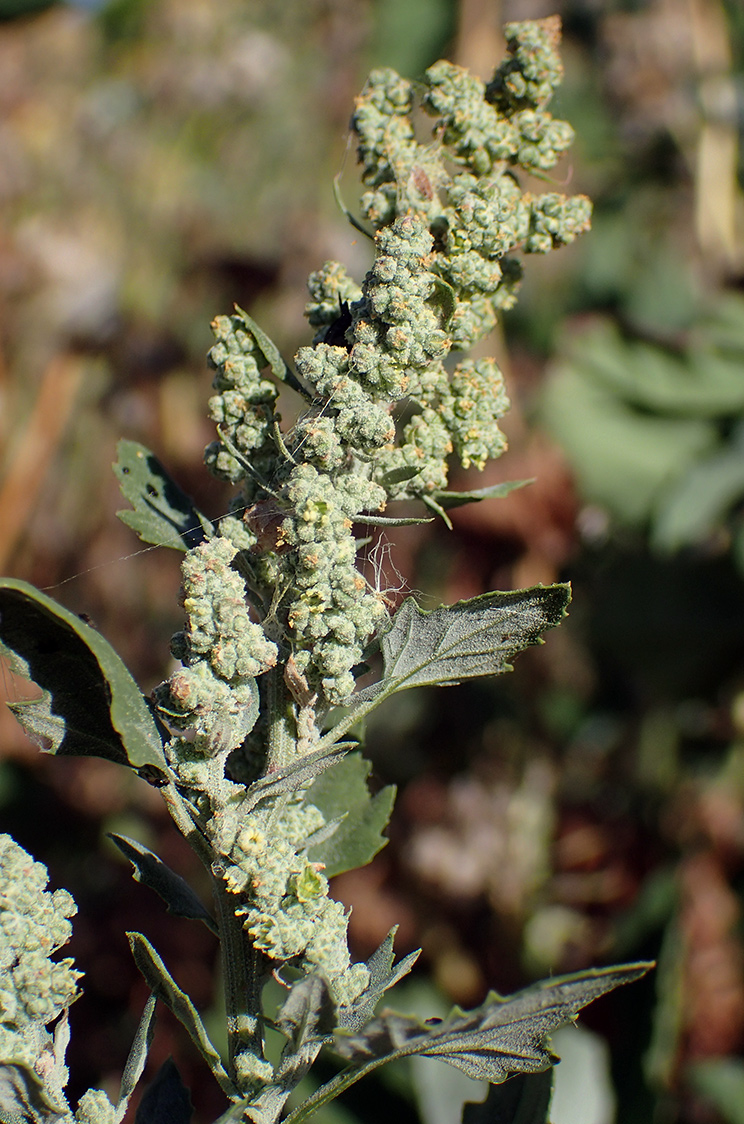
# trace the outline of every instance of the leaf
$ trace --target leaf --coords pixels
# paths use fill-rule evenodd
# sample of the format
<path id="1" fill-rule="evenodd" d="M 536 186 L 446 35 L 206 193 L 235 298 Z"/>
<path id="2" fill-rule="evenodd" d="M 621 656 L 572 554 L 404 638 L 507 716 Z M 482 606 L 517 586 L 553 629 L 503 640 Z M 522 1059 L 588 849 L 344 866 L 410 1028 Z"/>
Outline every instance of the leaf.
<path id="1" fill-rule="evenodd" d="M 335 1049 L 339 1055 L 358 1067 L 413 1055 L 437 1058 L 455 1066 L 471 1078 L 499 1083 L 515 1072 L 532 1072 L 547 1068 L 554 1060 L 545 1044 L 546 1036 L 575 1017 L 581 1008 L 612 989 L 640 978 L 653 966 L 649 962 L 580 973 L 539 983 L 505 999 L 492 991 L 481 1007 L 466 1012 L 457 1007 L 441 1022 L 427 1022 L 387 1010 L 356 1034 L 336 1036 Z"/>
<path id="2" fill-rule="evenodd" d="M 384 993 L 395 985 L 409 973 L 419 958 L 421 950 L 417 950 L 403 958 L 394 968 L 393 944 L 397 926 L 390 930 L 387 936 L 366 964 L 370 974 L 370 982 L 360 997 L 349 1007 L 340 1008 L 338 1014 L 339 1025 L 342 1029 L 354 1031 L 363 1028 L 371 1017 L 377 1004 Z"/>
<path id="3" fill-rule="evenodd" d="M 321 1042 L 332 1034 L 337 1025 L 336 1008 L 325 980 L 317 975 L 307 975 L 293 984 L 285 1001 L 277 1015 L 277 1024 L 282 1033 L 288 1038 L 292 1054 L 298 1054 L 309 1044 Z"/>
<path id="4" fill-rule="evenodd" d="M 189 1124 L 193 1111 L 188 1092 L 172 1059 L 168 1058 L 162 1065 L 153 1080 L 145 1090 L 135 1116 L 135 1124 Z"/>
<path id="5" fill-rule="evenodd" d="M 309 785 L 318 776 L 333 765 L 338 758 L 356 746 L 356 742 L 337 742 L 329 747 L 325 746 L 308 754 L 284 768 L 275 770 L 251 785 L 247 795 L 240 806 L 239 816 L 243 817 L 262 801 L 286 793 L 295 792 L 299 788 Z"/>
<path id="6" fill-rule="evenodd" d="M 200 920 L 213 932 L 218 936 L 218 930 L 215 922 L 197 895 L 186 880 L 172 870 L 155 854 L 139 842 L 115 833 L 108 833 L 109 837 L 132 864 L 134 879 L 154 890 L 166 904 L 168 912 L 181 918 Z"/>
<path id="7" fill-rule="evenodd" d="M 134 1038 L 121 1081 L 117 1105 L 117 1119 L 121 1121 L 126 1110 L 128 1102 L 144 1070 L 154 1031 L 154 1025 L 156 1002 L 156 997 L 152 994 L 147 1001 Z"/>
<path id="8" fill-rule="evenodd" d="M 686 546 L 701 543 L 723 525 L 730 510 L 739 503 L 744 495 L 744 426 L 739 425 L 732 436 L 732 440 L 712 455 L 693 464 L 664 498 L 655 517 L 652 534 L 652 543 L 658 549 L 671 552 Z"/>
<path id="9" fill-rule="evenodd" d="M 236 304 L 235 308 L 236 312 L 243 320 L 246 328 L 251 335 L 275 378 L 285 383 L 305 398 L 309 397 L 308 392 L 288 366 L 274 343 L 251 317 Z"/>
<path id="10" fill-rule="evenodd" d="M 541 416 L 545 426 L 564 451 L 574 473 L 583 499 L 606 507 L 617 520 L 630 525 L 646 521 L 667 491 L 689 466 L 716 447 L 718 436 L 715 424 L 707 419 L 668 417 L 641 412 L 620 399 L 613 389 L 598 382 L 581 369 L 572 368 L 568 362 L 562 362 L 547 381 L 542 394 Z"/>
<path id="11" fill-rule="evenodd" d="M 468 677 L 499 674 L 512 669 L 507 661 L 527 646 L 541 642 L 540 632 L 559 623 L 570 599 L 570 586 L 564 584 L 507 592 L 493 592 L 430 611 L 422 610 L 413 598 L 406 599 L 395 614 L 390 629 L 380 638 L 384 669 L 382 680 L 355 697 L 360 700 L 415 686 L 455 684 Z"/>
<path id="12" fill-rule="evenodd" d="M 471 502 L 477 502 L 488 499 L 504 497 L 513 491 L 535 482 L 534 478 L 520 480 L 509 481 L 483 488 L 467 491 L 442 491 L 434 493 L 434 498 L 443 509 L 449 509 L 467 504 Z"/>
<path id="13" fill-rule="evenodd" d="M 546 1036 L 563 1024 L 572 1021 L 580 1009 L 606 992 L 643 976 L 654 964 L 646 962 L 590 971 L 542 982 L 506 998 L 491 992 L 484 1004 L 474 1011 L 464 1012 L 456 1007 L 444 1021 L 428 1022 L 386 1010 L 358 1033 L 346 1035 L 341 1031 L 336 1031 L 334 1051 L 350 1063 L 348 1067 L 313 1093 L 286 1118 L 285 1124 L 300 1124 L 347 1088 L 378 1067 L 395 1059 L 417 1055 L 446 1061 L 471 1077 L 498 1084 L 515 1072 L 534 1072 L 548 1068 L 555 1061 L 545 1044 Z"/>
<path id="14" fill-rule="evenodd" d="M 142 693 L 119 656 L 98 632 L 71 612 L 23 581 L 0 579 L 0 652 L 8 658 L 11 670 L 34 682 L 42 690 L 42 698 L 7 704 L 30 737 L 45 750 L 59 755 L 97 756 L 138 769 L 155 769 L 159 775 L 169 773 L 159 728 Z"/>
<path id="15" fill-rule="evenodd" d="M 142 541 L 181 550 L 190 550 L 214 532 L 212 525 L 168 474 L 161 462 L 144 446 L 134 441 L 120 440 L 117 446 L 118 460 L 112 465 L 123 495 L 131 504 L 134 510 L 125 509 L 117 512 L 118 518 L 134 530 Z"/>
<path id="16" fill-rule="evenodd" d="M 230 1099 L 237 1099 L 238 1093 L 224 1068 L 219 1055 L 208 1036 L 197 1011 L 190 999 L 176 984 L 163 962 L 148 940 L 140 933 L 128 931 L 127 935 L 135 962 L 153 994 L 163 1001 L 185 1028 L 207 1063 L 217 1082 Z"/>
<path id="17" fill-rule="evenodd" d="M 67 1108 L 67 1104 L 61 1104 L 50 1098 L 38 1076 L 25 1063 L 14 1063 L 0 1064 L 0 1124 L 57 1124 Z"/>
<path id="18" fill-rule="evenodd" d="M 519 1073 L 497 1085 L 490 1085 L 484 1102 L 465 1104 L 462 1116 L 462 1124 L 549 1124 L 549 1112 L 554 1074 L 552 1068 L 534 1073 Z"/>
<path id="19" fill-rule="evenodd" d="M 744 358 L 744 347 L 731 355 L 722 354 L 718 349 L 715 331 L 709 331 L 705 340 L 685 353 L 679 354 L 655 344 L 623 339 L 613 322 L 603 321 L 573 341 L 569 355 L 570 362 L 583 370 L 588 379 L 634 407 L 676 417 L 713 418 L 722 414 L 738 415 L 744 407 L 744 381 L 741 377 L 741 365 Z"/>
<path id="20" fill-rule="evenodd" d="M 396 794 L 395 786 L 386 786 L 374 795 L 370 794 L 367 782 L 372 765 L 358 753 L 352 753 L 335 763 L 314 781 L 305 798 L 320 810 L 327 821 L 343 817 L 333 834 L 321 844 L 310 848 L 308 854 L 311 861 L 324 863 L 324 875 L 330 878 L 345 871 L 366 865 L 389 841 L 381 834 L 389 821 Z"/>

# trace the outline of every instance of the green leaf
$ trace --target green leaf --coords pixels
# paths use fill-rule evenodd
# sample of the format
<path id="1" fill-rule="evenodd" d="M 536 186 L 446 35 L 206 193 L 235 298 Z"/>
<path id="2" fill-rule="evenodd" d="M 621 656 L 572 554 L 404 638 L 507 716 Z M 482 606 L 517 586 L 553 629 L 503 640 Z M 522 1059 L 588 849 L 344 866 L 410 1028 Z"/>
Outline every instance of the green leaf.
<path id="1" fill-rule="evenodd" d="M 271 339 L 266 335 L 253 318 L 236 304 L 235 306 L 236 313 L 240 316 L 262 354 L 274 377 L 290 386 L 304 397 L 309 398 L 308 392 L 288 366 L 278 349 Z"/>
<path id="2" fill-rule="evenodd" d="M 360 997 L 350 1006 L 339 1009 L 339 1026 L 345 1030 L 355 1031 L 364 1027 L 372 1016 L 380 997 L 409 973 L 419 958 L 421 950 L 417 950 L 405 957 L 393 967 L 394 958 L 393 949 L 394 938 L 397 931 L 396 925 L 390 931 L 387 936 L 366 964 L 370 974 L 370 982 Z"/>
<path id="3" fill-rule="evenodd" d="M 145 1090 L 135 1116 L 135 1124 L 189 1124 L 192 1112 L 189 1094 L 172 1059 L 168 1058 L 159 1069 L 155 1077 Z"/>
<path id="4" fill-rule="evenodd" d="M 118 459 L 113 466 L 123 495 L 132 505 L 134 510 L 125 509 L 117 512 L 117 517 L 134 530 L 142 541 L 181 550 L 191 549 L 213 533 L 213 527 L 207 518 L 196 508 L 191 500 L 170 477 L 161 463 L 145 446 L 133 441 L 121 440 L 117 446 Z"/>
<path id="5" fill-rule="evenodd" d="M 110 832 L 109 837 L 132 864 L 134 879 L 155 891 L 166 904 L 168 912 L 181 918 L 200 920 L 217 936 L 218 930 L 215 922 L 197 895 L 185 879 L 169 868 L 157 855 L 135 840 Z"/>
<path id="6" fill-rule="evenodd" d="M 286 1124 L 299 1124 L 351 1085 L 378 1067 L 395 1059 L 416 1055 L 446 1061 L 471 1077 L 497 1084 L 516 1072 L 534 1072 L 546 1069 L 555 1061 L 545 1043 L 546 1037 L 560 1026 L 573 1020 L 583 1007 L 605 993 L 642 977 L 654 964 L 646 962 L 589 971 L 541 982 L 506 998 L 491 992 L 480 1008 L 466 1013 L 456 1007 L 444 1021 L 425 1021 L 386 1010 L 359 1032 L 347 1035 L 340 1031 L 335 1034 L 335 1051 L 350 1063 L 347 1068 L 312 1094 L 286 1118 Z"/>
<path id="7" fill-rule="evenodd" d="M 238 1099 L 238 1092 L 227 1074 L 217 1051 L 212 1044 L 201 1021 L 199 1014 L 188 996 L 178 987 L 159 956 L 150 943 L 143 935 L 135 932 L 128 932 L 127 935 L 135 962 L 153 994 L 163 1001 L 185 1028 L 205 1060 L 215 1078 L 228 1097 L 233 1100 Z"/>
<path id="8" fill-rule="evenodd" d="M 34 682 L 43 691 L 40 699 L 7 704 L 29 736 L 46 751 L 61 755 L 97 756 L 141 770 L 154 769 L 158 775 L 169 773 L 159 728 L 142 693 L 117 653 L 95 629 L 24 581 L 5 579 L 0 580 L 0 653 L 7 657 L 12 671 Z"/>
<path id="9" fill-rule="evenodd" d="M 707 419 L 667 417 L 640 412 L 622 400 L 613 389 L 594 380 L 584 371 L 563 361 L 544 386 L 540 414 L 545 426 L 564 451 L 576 478 L 581 495 L 586 500 L 606 507 L 617 520 L 632 525 L 647 520 L 663 496 L 688 467 L 717 446 L 718 436 L 715 424 Z"/>
<path id="10" fill-rule="evenodd" d="M 707 418 L 740 414 L 744 406 L 744 381 L 741 377 L 744 348 L 732 356 L 718 352 L 714 332 L 708 332 L 707 342 L 680 354 L 654 344 L 623 339 L 613 323 L 604 321 L 573 341 L 568 360 L 584 372 L 587 377 L 633 407 L 674 417 Z"/>
<path id="11" fill-rule="evenodd" d="M 154 1031 L 154 1025 L 156 1002 L 156 997 L 152 994 L 147 1001 L 133 1041 L 121 1081 L 117 1105 L 117 1119 L 122 1120 L 130 1098 L 143 1073 L 145 1066 Z"/>
<path id="12" fill-rule="evenodd" d="M 455 684 L 466 678 L 498 674 L 512 669 L 508 660 L 528 646 L 541 642 L 540 634 L 546 629 L 557 625 L 565 613 L 570 597 L 570 587 L 564 584 L 507 592 L 493 592 L 430 611 L 422 610 L 413 598 L 406 599 L 393 617 L 391 627 L 380 639 L 385 671 L 382 680 L 356 696 L 361 700 L 415 686 Z"/>
<path id="13" fill-rule="evenodd" d="M 337 1027 L 336 1008 L 325 980 L 319 975 L 307 975 L 293 984 L 285 1001 L 278 1013 L 276 1021 L 279 1028 L 288 1040 L 293 1054 L 297 1054 L 308 1045 L 321 1042 L 329 1037 Z"/>
<path id="14" fill-rule="evenodd" d="M 520 1073 L 497 1085 L 490 1085 L 485 1101 L 478 1103 L 470 1102 L 463 1107 L 462 1124 L 549 1124 L 549 1112 L 553 1081 L 553 1068 L 534 1073 Z"/>
<path id="15" fill-rule="evenodd" d="M 359 753 L 352 753 L 335 763 L 314 781 L 307 794 L 306 800 L 320 809 L 327 821 L 343 817 L 332 835 L 322 843 L 309 849 L 308 854 L 311 861 L 324 863 L 324 874 L 330 878 L 345 871 L 366 865 L 389 841 L 381 834 L 389 821 L 395 798 L 395 786 L 386 786 L 372 797 L 367 784 L 371 766 Z"/>
<path id="16" fill-rule="evenodd" d="M 744 426 L 739 425 L 732 437 L 731 442 L 712 455 L 692 465 L 665 497 L 657 512 L 652 531 L 652 543 L 658 549 L 671 552 L 685 546 L 701 543 L 723 525 L 731 509 L 740 502 L 744 494 Z"/>
<path id="17" fill-rule="evenodd" d="M 687 1067 L 685 1075 L 696 1092 L 718 1110 L 725 1124 L 744 1124 L 744 1060 L 733 1057 L 706 1058 Z"/>
<path id="18" fill-rule="evenodd" d="M 434 498 L 443 509 L 450 509 L 470 503 L 496 498 L 502 498 L 514 491 L 535 482 L 534 478 L 510 481 L 478 489 L 460 492 L 456 491 L 442 491 L 434 493 Z"/>
<path id="19" fill-rule="evenodd" d="M 336 1036 L 335 1050 L 350 1063 L 365 1068 L 398 1058 L 414 1055 L 436 1058 L 455 1066 L 471 1078 L 499 1084 L 514 1072 L 534 1072 L 552 1065 L 554 1060 L 545 1044 L 546 1036 L 575 1017 L 584 1006 L 616 987 L 640 978 L 653 966 L 648 962 L 585 972 L 541 982 L 505 999 L 492 991 L 481 1007 L 466 1012 L 457 1007 L 442 1021 L 424 1021 L 387 1010 L 356 1034 Z"/>

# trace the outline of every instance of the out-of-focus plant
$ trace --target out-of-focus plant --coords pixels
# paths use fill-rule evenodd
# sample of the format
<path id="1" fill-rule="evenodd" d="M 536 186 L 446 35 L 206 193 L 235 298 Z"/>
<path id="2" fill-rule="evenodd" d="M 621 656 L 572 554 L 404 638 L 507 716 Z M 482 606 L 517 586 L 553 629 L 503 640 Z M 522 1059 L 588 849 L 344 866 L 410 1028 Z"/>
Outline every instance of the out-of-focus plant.
<path id="1" fill-rule="evenodd" d="M 744 526 L 741 519 L 744 484 L 744 303 L 734 294 L 717 297 L 708 313 L 698 317 L 679 348 L 624 337 L 606 320 L 575 338 L 566 353 L 554 366 L 543 393 L 542 415 L 547 428 L 564 449 L 584 499 L 601 507 L 616 525 L 647 529 L 651 546 L 667 555 L 688 547 L 702 552 L 730 547 L 737 565 L 744 572 Z"/>

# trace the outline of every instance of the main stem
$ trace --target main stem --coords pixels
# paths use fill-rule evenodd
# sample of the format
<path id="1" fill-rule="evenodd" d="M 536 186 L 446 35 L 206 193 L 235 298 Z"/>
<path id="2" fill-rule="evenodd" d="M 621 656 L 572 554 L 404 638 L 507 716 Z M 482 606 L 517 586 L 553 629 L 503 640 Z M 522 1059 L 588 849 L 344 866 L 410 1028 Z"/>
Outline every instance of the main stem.
<path id="1" fill-rule="evenodd" d="M 235 914 L 235 902 L 221 877 L 213 874 L 213 891 L 217 909 L 225 1001 L 228 1048 L 228 1073 L 239 1089 L 240 1081 L 235 1059 L 246 1050 L 258 1058 L 264 1057 L 264 1031 L 262 1015 L 262 992 L 266 977 L 263 956 L 255 950 L 239 918 Z"/>

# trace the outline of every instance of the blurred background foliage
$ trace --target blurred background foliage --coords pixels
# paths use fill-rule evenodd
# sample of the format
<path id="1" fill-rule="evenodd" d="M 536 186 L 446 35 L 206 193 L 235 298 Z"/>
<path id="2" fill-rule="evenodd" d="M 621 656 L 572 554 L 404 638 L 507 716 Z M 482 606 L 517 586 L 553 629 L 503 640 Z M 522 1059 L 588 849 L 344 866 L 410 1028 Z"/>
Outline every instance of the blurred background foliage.
<path id="1" fill-rule="evenodd" d="M 552 108 L 576 127 L 577 143 L 556 178 L 595 200 L 594 232 L 562 252 L 529 261 L 521 301 L 484 349 L 499 356 L 512 395 L 508 455 L 464 486 L 535 477 L 535 483 L 497 502 L 457 510 L 454 534 L 439 525 L 390 531 L 369 559 L 370 576 L 396 596 L 413 588 L 429 603 L 562 578 L 575 585 L 571 618 L 506 678 L 393 698 L 367 730 L 378 778 L 401 788 L 388 846 L 369 867 L 336 879 L 336 894 L 354 907 L 351 932 L 358 956 L 367 956 L 396 922 L 399 952 L 423 946 L 422 970 L 400 1000 L 428 1015 L 453 1002 L 476 1005 L 489 987 L 507 992 L 534 978 L 616 959 L 659 956 L 658 973 L 588 1010 L 580 1031 L 562 1032 L 553 1124 L 740 1124 L 744 1119 L 744 289 L 744 10 L 738 0 L 102 0 L 0 0 L 0 570 L 32 581 L 94 620 L 148 690 L 167 674 L 169 636 L 180 624 L 178 555 L 142 546 L 113 516 L 121 503 L 110 467 L 120 435 L 146 442 L 210 516 L 225 510 L 226 492 L 202 470 L 210 319 L 236 302 L 249 310 L 289 357 L 308 337 L 303 318 L 306 275 L 329 257 L 364 275 L 369 252 L 334 204 L 330 183 L 338 172 L 350 207 L 358 191 L 347 127 L 352 100 L 372 65 L 391 65 L 414 78 L 442 53 L 488 77 L 502 50 L 501 23 L 560 12 L 567 78 Z M 155 790 L 103 762 L 46 759 L 26 744 L 9 715 L 0 715 L 0 815 L 2 826 L 51 867 L 54 884 L 69 886 L 81 906 L 73 950 L 86 975 L 86 993 L 73 1010 L 73 1089 L 116 1082 L 144 997 L 122 933 L 141 927 L 163 953 L 176 977 L 218 1026 L 212 936 L 163 915 L 105 841 L 110 829 L 136 835 L 204 889 L 193 859 L 170 829 Z M 481 1095 L 445 1066 L 427 1063 L 390 1072 L 318 1124 L 365 1124 L 380 1119 L 455 1124 L 458 1102 Z M 194 1092 L 197 1124 L 213 1119 L 224 1107 L 178 1027 L 162 1015 L 152 1063 L 172 1052 Z M 7 696 L 24 693 L 4 672 Z"/>

